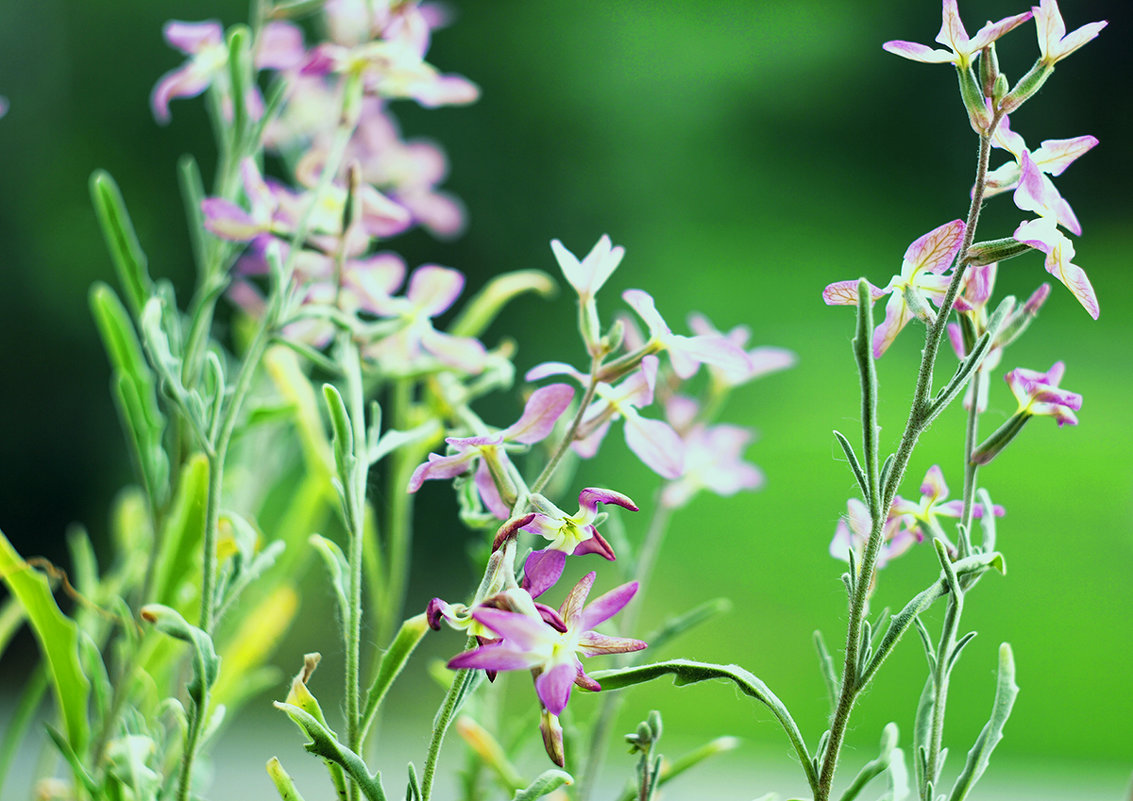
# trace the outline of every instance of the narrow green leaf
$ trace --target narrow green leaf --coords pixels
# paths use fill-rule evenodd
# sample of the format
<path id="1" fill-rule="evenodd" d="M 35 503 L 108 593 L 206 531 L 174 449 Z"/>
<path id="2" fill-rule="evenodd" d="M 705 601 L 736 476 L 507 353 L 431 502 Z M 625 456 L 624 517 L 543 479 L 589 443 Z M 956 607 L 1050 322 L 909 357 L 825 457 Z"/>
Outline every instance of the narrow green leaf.
<path id="1" fill-rule="evenodd" d="M 139 243 L 119 189 L 112 177 L 104 170 L 97 170 L 92 174 L 89 185 L 92 199 L 106 244 L 116 268 L 121 286 L 134 316 L 138 318 L 154 287 L 147 271 L 147 261 Z"/>
<path id="2" fill-rule="evenodd" d="M 956 663 L 963 648 L 976 637 L 977 632 L 973 631 L 967 633 L 957 641 L 953 648 L 946 667 L 946 675 L 950 674 Z"/>
<path id="3" fill-rule="evenodd" d="M 380 773 L 371 774 L 360 756 L 338 741 L 336 736 L 323 724 L 299 707 L 283 702 L 274 702 L 275 707 L 285 712 L 312 741 L 304 745 L 308 751 L 340 766 L 350 775 L 368 801 L 386 801 L 386 796 L 382 787 Z"/>
<path id="4" fill-rule="evenodd" d="M 869 492 L 866 476 L 850 442 L 840 431 L 834 429 L 833 434 L 841 446 L 847 458 L 848 464 L 858 484 L 862 494 L 863 499 L 868 503 L 869 499 Z"/>
<path id="5" fill-rule="evenodd" d="M 97 797 L 98 786 L 84 766 L 76 751 L 66 737 L 54 727 L 48 724 L 46 728 L 49 737 L 71 769 L 77 783 L 84 787 L 87 793 L 93 797 Z"/>
<path id="6" fill-rule="evenodd" d="M 401 672 L 413 651 L 420 642 L 428 630 L 426 615 L 422 613 L 403 622 L 392 642 L 381 658 L 375 678 L 369 689 L 362 717 L 361 734 L 361 742 L 365 742 L 366 735 L 381 704 L 393 683 Z"/>
<path id="7" fill-rule="evenodd" d="M 531 801 L 548 795 L 560 787 L 573 784 L 574 780 L 571 775 L 561 770 L 551 769 L 543 773 L 538 777 L 525 789 L 516 792 L 511 801 Z"/>
<path id="8" fill-rule="evenodd" d="M 198 563 L 197 555 L 201 548 L 205 530 L 209 480 L 209 466 L 207 456 L 195 453 L 182 468 L 179 485 L 170 511 L 162 528 L 157 550 L 153 596 L 158 604 L 172 605 L 177 597 L 177 591 L 182 582 L 191 579 L 189 567 Z"/>
<path id="9" fill-rule="evenodd" d="M 437 420 L 431 419 L 420 425 L 406 431 L 392 429 L 385 432 L 370 450 L 369 461 L 371 465 L 376 463 L 395 450 L 404 446 L 429 439 L 441 433 L 441 428 Z"/>
<path id="10" fill-rule="evenodd" d="M 935 537 L 933 540 L 933 544 L 944 574 L 945 580 L 949 589 L 957 600 L 958 603 L 962 597 L 963 590 L 960 585 L 955 567 L 948 552 L 947 546 L 941 538 Z"/>
<path id="11" fill-rule="evenodd" d="M 23 608 L 49 670 L 58 705 L 67 733 L 67 741 L 76 752 L 83 752 L 89 736 L 87 713 L 90 684 L 81 667 L 79 656 L 78 629 L 74 621 L 62 613 L 55 601 L 45 576 L 31 568 L 19 555 L 4 534 L 0 530 L 0 576 Z"/>
<path id="12" fill-rule="evenodd" d="M 991 754 L 1002 738 L 1002 732 L 1010 714 L 1019 689 L 1015 682 L 1015 669 L 1013 655 L 1010 645 L 1004 642 L 1000 647 L 996 691 L 991 715 L 969 753 L 965 766 L 957 779 L 950 796 L 950 801 L 962 801 L 982 775 L 988 766 Z"/>
<path id="13" fill-rule="evenodd" d="M 212 245 L 204 227 L 201 203 L 205 196 L 205 191 L 198 164 L 192 154 L 185 154 L 180 157 L 177 164 L 178 181 L 186 216 L 186 221 L 198 276 L 204 276 L 206 272 L 207 251 Z"/>
<path id="14" fill-rule="evenodd" d="M 276 788 L 282 801 L 304 801 L 303 797 L 296 788 L 290 775 L 285 771 L 277 757 L 273 756 L 266 764 L 266 769 Z"/>
<path id="15" fill-rule="evenodd" d="M 49 682 L 49 673 L 47 667 L 42 664 L 33 669 L 6 724 L 4 732 L 0 740 L 0 797 L 3 797 L 3 786 L 14 757 L 22 744 L 30 726 L 36 718 L 36 714 L 47 690 Z"/>
<path id="16" fill-rule="evenodd" d="M 866 686 L 890 652 L 919 614 L 925 611 L 938 599 L 946 594 L 947 588 L 944 580 L 939 580 L 916 596 L 898 613 L 890 617 L 889 625 L 879 640 L 872 658 L 861 677 L 861 686 Z"/>
<path id="17" fill-rule="evenodd" d="M 230 96 L 232 100 L 233 114 L 231 125 L 232 143 L 237 146 L 240 141 L 247 124 L 248 112 L 246 103 L 247 93 L 252 81 L 250 74 L 250 64 L 248 49 L 250 33 L 246 25 L 233 25 L 228 33 L 228 70 L 231 89 Z"/>
<path id="18" fill-rule="evenodd" d="M 618 689 L 650 681 L 671 674 L 675 685 L 682 686 L 707 680 L 724 678 L 732 681 L 743 693 L 756 699 L 768 707 L 784 729 L 798 756 L 812 788 L 817 788 L 817 777 L 814 773 L 809 753 L 797 725 L 780 699 L 755 675 L 737 665 L 722 665 L 680 659 L 647 665 L 602 671 L 594 674 L 594 678 L 601 683 L 604 690 Z"/>
<path id="19" fill-rule="evenodd" d="M 350 419 L 343 399 L 337 388 L 326 382 L 323 386 L 324 399 L 332 427 L 334 455 L 339 475 L 344 476 L 348 474 L 347 464 L 353 449 L 353 434 Z"/>
<path id="20" fill-rule="evenodd" d="M 187 692 L 200 709 L 204 708 L 208 692 L 216 681 L 219 671 L 220 660 L 215 650 L 211 637 L 203 630 L 187 622 L 177 610 L 160 604 L 149 604 L 141 608 L 141 618 L 151 623 L 161 632 L 190 644 L 194 657 L 194 666 L 193 677 L 186 686 Z"/>
<path id="21" fill-rule="evenodd" d="M 928 663 L 929 671 L 931 673 L 935 672 L 937 661 L 936 651 L 930 635 L 926 627 L 919 617 L 915 617 L 914 623 L 922 641 Z"/>
<path id="22" fill-rule="evenodd" d="M 556 291 L 556 284 L 550 276 L 540 270 L 521 270 L 501 274 L 489 281 L 482 290 L 466 303 L 449 328 L 449 333 L 457 336 L 476 337 L 481 335 L 509 302 L 520 295 L 529 292 L 534 292 L 546 298 L 553 296 Z"/>
<path id="23" fill-rule="evenodd" d="M 731 601 L 725 598 L 716 598 L 700 604 L 684 613 L 668 620 L 644 639 L 648 643 L 653 654 L 680 635 L 705 622 L 717 616 L 728 613 L 732 607 Z"/>
<path id="24" fill-rule="evenodd" d="M 313 534 L 309 539 L 310 544 L 315 547 L 326 567 L 331 580 L 331 585 L 335 592 L 339 612 L 340 620 L 345 620 L 348 612 L 348 600 L 346 582 L 349 570 L 346 558 L 340 547 L 332 541 L 318 534 Z"/>
<path id="25" fill-rule="evenodd" d="M 896 749 L 898 738 L 898 730 L 896 724 L 891 722 L 884 727 L 878 756 L 866 764 L 859 772 L 851 784 L 842 794 L 841 801 L 853 801 L 861 792 L 872 780 L 888 771 L 895 754 L 900 752 Z"/>
<path id="26" fill-rule="evenodd" d="M 422 801 L 421 791 L 414 764 L 411 762 L 407 764 L 408 779 L 406 797 L 406 801 Z"/>
<path id="27" fill-rule="evenodd" d="M 832 713 L 836 706 L 840 683 L 832 657 L 819 630 L 815 630 L 813 637 L 816 650 L 818 654 L 822 674 L 827 691 Z"/>

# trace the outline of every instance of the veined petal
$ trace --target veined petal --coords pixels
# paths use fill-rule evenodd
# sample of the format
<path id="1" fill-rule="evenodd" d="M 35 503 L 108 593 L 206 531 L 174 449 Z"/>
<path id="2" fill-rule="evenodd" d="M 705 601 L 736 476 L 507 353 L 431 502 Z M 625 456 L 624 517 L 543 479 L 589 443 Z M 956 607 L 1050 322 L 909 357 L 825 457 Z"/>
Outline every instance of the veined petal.
<path id="1" fill-rule="evenodd" d="M 544 362 L 530 369 L 524 376 L 525 380 L 529 382 L 534 382 L 553 375 L 567 375 L 577 380 L 581 383 L 585 383 L 589 380 L 586 376 L 572 366 L 568 364 L 560 362 Z"/>
<path id="2" fill-rule="evenodd" d="M 478 492 L 486 508 L 499 519 L 505 520 L 510 516 L 511 510 L 503 501 L 486 459 L 481 459 L 474 476 L 474 482 Z"/>
<path id="3" fill-rule="evenodd" d="M 948 496 L 949 490 L 945 482 L 941 468 L 937 465 L 932 465 L 926 473 L 925 478 L 920 488 L 922 495 L 935 499 L 944 498 Z"/>
<path id="4" fill-rule="evenodd" d="M 965 229 L 964 220 L 956 219 L 937 228 L 920 237 L 911 244 L 904 255 L 901 275 L 907 280 L 920 271 L 927 271 L 940 274 L 951 266 L 960 247 Z"/>
<path id="5" fill-rule="evenodd" d="M 579 542 L 572 552 L 572 555 L 579 556 L 593 553 L 597 554 L 610 561 L 614 561 L 616 557 L 612 547 L 598 531 L 593 525 L 588 527 L 590 535 L 588 538 Z"/>
<path id="6" fill-rule="evenodd" d="M 596 572 L 592 571 L 582 577 L 568 593 L 560 607 L 560 616 L 575 628 L 579 628 L 576 619 L 580 614 L 596 578 Z"/>
<path id="7" fill-rule="evenodd" d="M 433 453 L 428 454 L 428 461 L 418 466 L 412 475 L 407 490 L 412 494 L 418 491 L 425 480 L 434 479 L 445 479 L 452 478 L 467 472 L 471 461 L 479 455 L 478 451 L 473 448 L 460 453 L 448 456 L 443 456 Z"/>
<path id="8" fill-rule="evenodd" d="M 607 635 L 592 631 L 587 631 L 579 638 L 579 650 L 586 656 L 631 652 L 644 649 L 649 646 L 644 641 L 628 638 Z"/>
<path id="9" fill-rule="evenodd" d="M 1004 18 L 996 22 L 987 22 L 969 42 L 969 52 L 973 53 L 984 48 L 1011 30 L 1031 19 L 1033 15 L 1030 11 Z"/>
<path id="10" fill-rule="evenodd" d="M 1098 140 L 1095 136 L 1086 135 L 1068 139 L 1050 140 L 1044 140 L 1038 150 L 1031 154 L 1032 161 L 1044 172 L 1053 176 L 1058 176 L 1074 161 L 1098 144 Z"/>
<path id="11" fill-rule="evenodd" d="M 690 337 L 678 335 L 668 337 L 667 347 L 674 371 L 679 377 L 687 379 L 694 375 L 700 363 L 711 365 L 729 373 L 736 374 L 747 370 L 750 366 L 748 355 L 739 347 L 722 335 L 701 335 Z"/>
<path id="12" fill-rule="evenodd" d="M 935 41 L 950 47 L 958 54 L 971 52 L 974 48 L 969 47 L 970 41 L 959 15 L 957 5 L 957 0 L 943 0 L 942 13 L 942 26 Z"/>
<path id="13" fill-rule="evenodd" d="M 886 42 L 882 45 L 884 50 L 907 59 L 925 63 L 953 63 L 957 62 L 957 56 L 953 53 L 943 50 L 931 48 L 925 45 L 907 41 L 894 40 Z"/>
<path id="14" fill-rule="evenodd" d="M 889 347 L 908 322 L 911 316 L 902 292 L 893 292 L 887 305 L 885 319 L 875 329 L 873 339 L 873 352 L 875 358 L 880 358 Z"/>
<path id="15" fill-rule="evenodd" d="M 224 42 L 223 27 L 216 21 L 194 22 L 184 22 L 176 20 L 170 20 L 163 27 L 163 35 L 167 43 L 188 55 L 195 54 L 205 47 L 211 45 L 218 45 Z"/>
<path id="16" fill-rule="evenodd" d="M 846 280 L 829 284 L 823 291 L 824 302 L 828 305 L 857 305 L 859 280 Z M 875 301 L 886 295 L 888 291 L 869 284 L 871 299 Z"/>
<path id="17" fill-rule="evenodd" d="M 485 606 L 476 606 L 471 613 L 473 618 L 501 636 L 508 645 L 524 651 L 533 651 L 538 649 L 540 645 L 557 640 L 558 634 L 540 618 L 538 619 L 521 613 L 503 610 Z"/>
<path id="18" fill-rule="evenodd" d="M 623 292 L 622 297 L 634 310 L 648 327 L 651 338 L 660 338 L 671 333 L 671 329 L 657 311 L 654 300 L 647 292 L 637 289 L 631 289 Z"/>
<path id="19" fill-rule="evenodd" d="M 501 432 L 505 440 L 527 444 L 538 442 L 546 438 L 551 432 L 556 422 L 573 400 L 575 392 L 574 388 L 566 384 L 554 384 L 535 390 L 525 405 L 523 413 L 518 421 Z"/>
<path id="20" fill-rule="evenodd" d="M 536 691 L 544 707 L 553 715 L 560 715 L 568 702 L 571 689 L 576 677 L 576 671 L 573 665 L 561 663 L 539 674 L 535 680 Z"/>

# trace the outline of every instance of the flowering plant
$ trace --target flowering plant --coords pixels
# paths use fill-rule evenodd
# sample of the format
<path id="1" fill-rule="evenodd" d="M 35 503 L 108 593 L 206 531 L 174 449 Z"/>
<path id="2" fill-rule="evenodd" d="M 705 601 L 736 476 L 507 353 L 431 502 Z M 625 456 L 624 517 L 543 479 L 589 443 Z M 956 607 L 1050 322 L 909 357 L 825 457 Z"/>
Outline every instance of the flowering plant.
<path id="1" fill-rule="evenodd" d="M 894 724 L 884 730 L 881 753 L 845 786 L 847 800 L 883 776 L 893 799 L 907 797 L 909 764 L 919 798 L 936 799 L 945 774 L 944 723 L 952 666 L 972 635 L 960 633 L 961 612 L 978 579 L 1005 566 L 996 544 L 997 507 L 977 479 L 1034 415 L 1075 425 L 1082 397 L 1061 387 L 1062 361 L 1044 373 L 1018 366 L 1004 376 L 1019 408 L 983 441 L 978 434 L 993 369 L 1035 318 L 1050 289 L 992 303 L 997 264 L 1033 251 L 1094 319 L 1099 303 L 1065 231 L 1080 236 L 1082 226 L 1051 180 L 1097 142 L 1091 137 L 1047 141 L 1031 152 L 1006 116 L 1033 98 L 1059 62 L 1102 30 L 1100 22 L 1067 34 L 1054 0 L 967 34 L 953 0 L 945 0 L 939 48 L 889 41 L 886 50 L 912 60 L 953 65 L 980 149 L 969 211 L 915 239 L 883 289 L 864 279 L 831 282 L 822 298 L 856 308 L 855 359 L 861 375 L 861 447 L 835 432 L 862 497 L 849 499 L 829 551 L 844 561 L 849 620 L 841 670 L 818 638 L 832 704 L 829 728 L 810 744 L 785 703 L 752 673 L 736 666 L 654 656 L 671 638 L 711 616 L 717 606 L 673 616 L 655 635 L 635 630 L 668 519 L 704 489 L 725 496 L 762 487 L 763 473 L 743 458 L 753 432 L 716 419 L 731 390 L 795 362 L 786 349 L 748 347 L 746 328 L 723 333 L 698 314 L 678 334 L 645 289 L 623 291 L 621 315 L 603 321 L 607 281 L 633 259 L 606 234 L 581 258 L 555 238 L 549 255 L 577 304 L 579 344 L 524 373 L 519 416 L 488 416 L 480 399 L 517 387 L 513 344 L 488 338 L 508 304 L 551 293 L 552 277 L 530 269 L 497 276 L 464 302 L 465 275 L 441 264 L 409 267 L 385 242 L 415 227 L 448 238 L 464 228 L 464 207 L 442 188 L 446 157 L 435 144 L 402 140 L 394 114 L 399 100 L 427 108 L 476 102 L 478 86 L 427 61 L 432 35 L 448 18 L 432 4 L 295 0 L 255 3 L 249 25 L 170 22 L 164 36 L 188 60 L 158 80 L 151 99 L 155 119 L 168 123 L 186 98 L 204 95 L 217 136 L 218 167 L 208 191 L 192 157 L 180 165 L 198 275 L 193 297 L 180 305 L 169 283 L 151 276 L 120 191 L 107 173 L 95 173 L 90 187 L 120 286 L 96 285 L 91 304 L 113 368 L 115 397 L 133 458 L 137 485 L 118 505 L 118 560 L 101 571 L 88 559 L 73 590 L 81 605 L 64 615 L 44 574 L 3 541 L 2 575 L 39 641 L 47 668 L 37 692 L 53 691 L 59 717 L 51 739 L 66 763 L 65 776 L 40 785 L 48 798 L 206 798 L 201 761 L 225 722 L 263 686 L 279 687 L 265 664 L 277 639 L 299 612 L 296 577 L 308 561 L 321 560 L 334 598 L 344 660 L 341 720 L 334 725 L 315 696 L 317 654 L 308 654 L 279 707 L 309 741 L 340 799 L 388 797 L 367 748 L 389 692 L 430 630 L 459 629 L 466 644 L 453 643 L 421 772 L 409 765 L 406 798 L 433 798 L 443 747 L 454 725 L 478 760 L 463 788 L 466 798 L 488 797 L 482 776 L 490 769 L 506 795 L 592 797 L 621 689 L 669 675 L 683 685 L 724 678 L 767 707 L 785 732 L 815 801 L 831 798 L 851 712 L 889 654 L 911 627 L 922 635 L 929 666 L 907 761 Z M 479 536 L 477 589 L 461 601 L 434 598 L 424 609 L 406 610 L 413 500 L 429 481 L 453 482 L 461 521 Z M 920 321 L 926 340 L 907 425 L 887 458 L 879 438 L 875 361 Z M 931 467 L 914 501 L 898 494 L 920 435 L 963 392 L 968 412 L 960 498 L 949 500 L 942 467 Z M 510 670 L 533 676 L 527 716 L 553 767 L 531 780 L 512 763 L 516 749 L 489 726 L 496 675 Z M 879 569 L 920 543 L 936 552 L 940 573 L 897 614 L 868 620 Z M 641 503 L 584 475 L 615 425 L 634 456 L 662 481 L 655 499 Z M 723 739 L 667 767 L 657 754 L 661 716 L 652 713 L 627 740 L 640 758 L 630 795 L 647 800 L 681 770 L 735 744 Z M 1014 660 L 1003 645 L 993 712 L 950 792 L 961 800 L 984 772 L 1015 700 Z M 1000 72 L 994 42 L 1031 21 L 1038 25 L 1040 58 L 1014 87 Z M 983 201 L 1009 190 L 1024 218 L 1008 238 L 975 240 Z M 946 332 L 959 359 L 952 377 L 934 393 L 934 372 Z M 598 716 L 572 719 L 571 696 L 580 691 L 603 693 Z M 294 779 L 273 759 L 267 770 L 282 799 L 300 798 Z M 947 610 L 935 639 L 920 616 L 939 600 Z M 624 534 L 633 512 L 649 519 L 640 544 Z M 237 313 L 231 340 L 215 322 L 222 303 Z M 593 569 L 568 589 L 562 578 L 578 564 Z M 874 327 L 874 303 L 887 295 L 884 320 Z M 1012 158 L 992 171 L 992 147 Z M 383 650 L 367 658 L 365 643 L 372 636 Z M 589 601 L 596 582 L 617 583 Z"/>

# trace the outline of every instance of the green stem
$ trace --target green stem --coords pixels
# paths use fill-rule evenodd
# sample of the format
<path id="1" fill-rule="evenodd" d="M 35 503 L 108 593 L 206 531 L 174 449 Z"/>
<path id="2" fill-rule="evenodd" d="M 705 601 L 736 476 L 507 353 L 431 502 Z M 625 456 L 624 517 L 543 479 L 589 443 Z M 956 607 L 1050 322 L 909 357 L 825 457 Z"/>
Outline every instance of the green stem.
<path id="1" fill-rule="evenodd" d="M 434 722 L 434 727 L 423 771 L 421 789 L 422 801 L 429 801 L 435 776 L 436 768 L 443 742 L 451 723 L 465 686 L 470 680 L 472 670 L 462 669 L 457 671 Z M 466 649 L 476 644 L 475 638 L 469 638 Z"/>
<path id="2" fill-rule="evenodd" d="M 966 266 L 965 256 L 973 241 L 985 190 L 992 135 L 1002 115 L 997 113 L 987 133 L 980 137 L 976 177 L 964 234 L 952 278 L 935 318 L 929 327 L 908 419 L 885 486 L 881 488 L 879 510 L 873 517 L 869 539 L 851 600 L 842 683 L 838 702 L 831 724 L 830 736 L 822 764 L 815 801 L 828 801 L 840 751 L 852 709 L 865 684 L 858 675 L 858 661 L 865 611 L 875 575 L 885 520 L 919 437 L 927 427 L 935 363 L 946 325 L 963 280 Z"/>
<path id="3" fill-rule="evenodd" d="M 659 502 L 662 493 L 658 492 L 653 507 L 654 511 L 634 569 L 634 578 L 639 585 L 634 604 L 623 613 L 620 625 L 622 631 L 632 633 L 637 625 L 642 608 L 647 586 L 673 510 Z M 579 796 L 582 800 L 591 798 L 597 777 L 601 770 L 612 726 L 625 696 L 621 693 L 603 693 L 598 716 L 591 730 L 590 745 L 585 764 L 579 783 Z M 630 663 L 633 657 L 623 656 L 619 659 L 620 667 Z"/>
<path id="4" fill-rule="evenodd" d="M 556 470 L 578 431 L 584 416 L 594 397 L 598 383 L 598 374 L 601 368 L 601 357 L 593 357 L 592 362 L 589 383 L 574 417 L 564 436 L 546 465 L 529 489 L 532 494 L 539 492 L 547 485 Z"/>
<path id="5" fill-rule="evenodd" d="M 974 515 L 974 499 L 977 486 L 977 474 L 979 465 L 972 463 L 972 456 L 978 442 L 978 399 L 986 376 L 981 368 L 977 368 L 972 377 L 972 386 L 973 404 L 969 411 L 965 438 L 964 457 L 963 509 L 960 523 L 967 530 L 969 539 Z"/>
<path id="6" fill-rule="evenodd" d="M 377 626 L 378 642 L 388 642 L 399 624 L 407 588 L 406 584 L 413 538 L 413 516 L 412 497 L 407 490 L 412 473 L 420 459 L 420 450 L 415 447 L 403 447 L 391 454 L 391 465 L 387 474 L 386 497 L 386 512 L 384 527 L 388 550 L 383 612 Z M 411 414 L 414 392 L 413 379 L 396 379 L 387 400 L 390 424 L 394 429 L 405 430 L 411 428 Z"/>

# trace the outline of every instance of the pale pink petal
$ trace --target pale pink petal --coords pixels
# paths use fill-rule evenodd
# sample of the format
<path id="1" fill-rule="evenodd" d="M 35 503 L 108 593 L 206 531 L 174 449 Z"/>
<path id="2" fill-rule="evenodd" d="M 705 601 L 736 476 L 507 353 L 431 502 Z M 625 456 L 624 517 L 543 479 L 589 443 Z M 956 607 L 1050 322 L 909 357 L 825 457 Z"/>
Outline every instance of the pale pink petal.
<path id="1" fill-rule="evenodd" d="M 1075 51 L 1096 37 L 1107 25 L 1108 21 L 1099 21 L 1084 25 L 1062 38 L 1058 45 L 1056 59 L 1061 60 Z"/>
<path id="2" fill-rule="evenodd" d="M 196 54 L 202 49 L 210 45 L 220 45 L 224 40 L 223 28 L 218 22 L 210 21 L 195 23 L 170 20 L 163 27 L 163 36 L 170 45 L 189 55 Z"/>
<path id="3" fill-rule="evenodd" d="M 198 69 L 191 63 L 183 67 L 166 73 L 156 84 L 151 96 L 151 108 L 157 121 L 165 125 L 170 119 L 169 102 L 175 98 L 186 98 L 199 95 L 211 84 L 213 76 Z"/>
<path id="4" fill-rule="evenodd" d="M 581 458 L 588 459 L 595 456 L 603 440 L 611 425 L 611 421 L 607 418 L 603 423 L 580 439 L 572 443 L 571 447 Z"/>
<path id="5" fill-rule="evenodd" d="M 463 289 L 465 281 L 464 276 L 457 270 L 435 265 L 425 265 L 416 269 L 411 277 L 407 297 L 425 316 L 432 317 L 442 313 L 453 304 Z"/>
<path id="6" fill-rule="evenodd" d="M 904 256 L 901 275 L 908 280 L 918 272 L 923 271 L 941 273 L 951 266 L 960 247 L 966 226 L 963 220 L 957 219 L 933 230 L 915 240 L 906 251 Z"/>
<path id="7" fill-rule="evenodd" d="M 487 356 L 484 346 L 476 339 L 469 337 L 460 337 L 437 331 L 429 326 L 421 332 L 421 346 L 444 364 L 472 374 L 477 374 L 483 370 Z"/>
<path id="8" fill-rule="evenodd" d="M 201 200 L 204 227 L 221 238 L 236 241 L 249 241 L 264 233 L 266 229 L 265 225 L 256 220 L 237 204 L 222 198 L 209 197 Z"/>
<path id="9" fill-rule="evenodd" d="M 643 290 L 631 289 L 623 292 L 622 297 L 634 310 L 641 318 L 648 328 L 652 338 L 659 338 L 666 335 L 671 334 L 671 330 L 657 310 L 653 298 Z"/>
<path id="10" fill-rule="evenodd" d="M 944 50 L 934 49 L 925 45 L 901 40 L 886 41 L 882 46 L 884 50 L 907 59 L 925 63 L 954 63 L 957 59 L 953 53 Z"/>
<path id="11" fill-rule="evenodd" d="M 649 646 L 643 641 L 635 639 L 606 635 L 593 631 L 586 631 L 579 639 L 579 651 L 586 656 L 590 656 L 631 652 L 644 649 Z"/>
<path id="12" fill-rule="evenodd" d="M 527 444 L 538 442 L 546 438 L 552 431 L 556 422 L 571 403 L 575 394 L 574 388 L 566 384 L 553 384 L 536 390 L 527 401 L 520 419 L 501 433 L 505 440 Z"/>
<path id="13" fill-rule="evenodd" d="M 481 646 L 476 649 L 459 654 L 446 664 L 451 669 L 483 669 L 493 671 L 529 669 L 538 665 L 542 658 L 529 653 L 522 648 L 509 643 L 500 642 Z"/>
<path id="14" fill-rule="evenodd" d="M 884 321 L 875 328 L 873 339 L 873 352 L 875 358 L 880 358 L 889 347 L 908 322 L 911 316 L 903 295 L 899 292 L 893 292 L 886 307 L 886 315 Z"/>
<path id="15" fill-rule="evenodd" d="M 942 26 L 936 38 L 937 42 L 951 47 L 957 53 L 968 53 L 975 49 L 969 47 L 969 38 L 958 13 L 957 0 L 943 0 L 942 15 Z"/>
<path id="16" fill-rule="evenodd" d="M 256 46 L 254 61 L 258 69 L 286 70 L 298 67 L 306 57 L 301 29 L 292 23 L 281 21 L 271 21 L 262 27 Z"/>
<path id="17" fill-rule="evenodd" d="M 587 377 L 572 366 L 568 364 L 560 362 L 544 362 L 530 369 L 524 376 L 525 380 L 529 382 L 534 382 L 553 375 L 567 375 L 576 379 L 581 383 L 587 382 Z"/>
<path id="18" fill-rule="evenodd" d="M 666 423 L 632 414 L 626 417 L 624 431 L 627 446 L 649 467 L 664 478 L 674 479 L 679 477 L 683 471 L 683 444 L 676 432 Z"/>
<path id="19" fill-rule="evenodd" d="M 496 517 L 501 520 L 505 520 L 509 518 L 511 510 L 503 501 L 486 460 L 482 458 L 474 475 L 474 482 L 478 492 L 486 508 Z"/>
<path id="20" fill-rule="evenodd" d="M 824 302 L 828 305 L 857 305 L 859 280 L 847 280 L 829 284 L 823 291 Z M 871 297 L 874 302 L 888 292 L 869 283 Z"/>
<path id="21" fill-rule="evenodd" d="M 485 606 L 476 606 L 471 613 L 473 618 L 501 636 L 508 645 L 526 650 L 532 650 L 551 636 L 555 636 L 547 624 L 541 620 L 521 613 L 503 610 Z"/>
<path id="22" fill-rule="evenodd" d="M 986 47 L 1008 32 L 1032 18 L 1032 12 L 1024 12 L 1024 13 L 1002 19 L 997 22 L 985 24 L 969 42 L 969 52 L 973 53 Z"/>
<path id="23" fill-rule="evenodd" d="M 590 630 L 611 618 L 625 607 L 635 595 L 639 586 L 638 582 L 632 581 L 615 588 L 594 600 L 582 610 L 576 627 L 585 630 Z"/>
<path id="24" fill-rule="evenodd" d="M 479 455 L 477 450 L 473 448 L 457 454 L 446 456 L 430 453 L 427 461 L 417 467 L 411 477 L 408 487 L 410 493 L 417 492 L 425 480 L 434 479 L 445 479 L 452 478 L 467 472 L 472 460 Z"/>
<path id="25" fill-rule="evenodd" d="M 1068 139 L 1052 140 L 1044 140 L 1039 149 L 1034 152 L 1031 157 L 1035 164 L 1044 172 L 1053 176 L 1058 176 L 1074 161 L 1098 144 L 1098 139 L 1093 136 L 1088 135 Z"/>
<path id="26" fill-rule="evenodd" d="M 924 480 L 921 485 L 920 490 L 923 496 L 928 496 L 932 498 L 942 498 L 947 497 L 949 491 L 944 479 L 942 471 L 939 465 L 933 465 L 927 472 Z"/>

